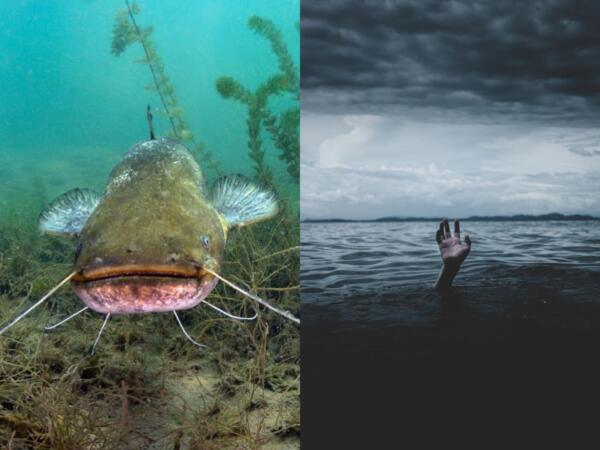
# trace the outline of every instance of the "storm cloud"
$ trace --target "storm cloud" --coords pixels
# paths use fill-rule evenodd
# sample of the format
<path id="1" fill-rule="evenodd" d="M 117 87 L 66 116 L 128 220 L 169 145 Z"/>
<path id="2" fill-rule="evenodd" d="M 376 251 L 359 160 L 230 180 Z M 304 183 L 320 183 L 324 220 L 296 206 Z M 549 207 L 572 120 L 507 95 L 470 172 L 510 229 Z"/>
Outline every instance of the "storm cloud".
<path id="1" fill-rule="evenodd" d="M 600 177 L 594 175 L 569 172 L 513 175 L 485 172 L 478 174 L 466 174 L 442 168 L 433 163 L 426 167 L 388 166 L 373 168 L 369 167 L 339 166 L 322 168 L 306 163 L 302 168 L 305 178 L 302 199 L 302 209 L 304 218 L 323 218 L 368 219 L 390 215 L 405 217 L 415 216 L 434 217 L 466 217 L 476 214 L 481 215 L 544 214 L 558 211 L 569 214 L 600 212 L 600 200 L 597 193 L 600 188 Z"/>
<path id="2" fill-rule="evenodd" d="M 458 110 L 465 113 L 505 114 L 592 121 L 600 109 L 600 3 L 592 1 L 520 1 L 358 0 L 302 0 L 302 84 L 306 108 L 315 111 L 369 112 L 409 108 Z"/>
<path id="3" fill-rule="evenodd" d="M 600 152 L 596 146 L 600 136 L 598 130 L 590 129 L 523 124 L 433 123 L 393 116 L 353 115 L 320 115 L 306 112 L 303 116 L 302 179 L 302 215 L 306 218 L 372 218 L 389 215 L 406 216 L 459 216 L 533 213 L 600 214 Z"/>
<path id="4" fill-rule="evenodd" d="M 370 218 L 384 215 L 425 216 L 563 212 L 600 215 L 600 132 L 598 125 L 600 102 L 600 2 L 555 0 L 508 1 L 438 0 L 302 0 L 302 216 L 307 217 L 345 217 Z"/>

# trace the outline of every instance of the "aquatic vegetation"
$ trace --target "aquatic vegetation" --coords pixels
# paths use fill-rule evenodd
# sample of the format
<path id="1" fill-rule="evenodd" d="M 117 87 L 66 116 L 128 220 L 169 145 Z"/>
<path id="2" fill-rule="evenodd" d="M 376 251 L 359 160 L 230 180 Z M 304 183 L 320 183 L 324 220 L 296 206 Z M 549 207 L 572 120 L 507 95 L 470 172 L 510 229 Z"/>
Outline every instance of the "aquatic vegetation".
<path id="1" fill-rule="evenodd" d="M 92 448 L 144 448 L 152 444 L 168 448 L 277 448 L 298 446 L 299 418 L 299 339 L 297 326 L 269 310 L 261 310 L 258 320 L 252 323 L 235 323 L 201 306 L 181 313 L 181 319 L 192 336 L 209 347 L 200 351 L 185 339 L 170 315 L 116 316 L 104 334 L 99 351 L 91 358 L 85 357 L 103 319 L 88 311 L 50 333 L 42 333 L 43 324 L 54 323 L 80 309 L 82 305 L 70 291 L 63 289 L 24 321 L 18 322 L 0 341 L 0 447 L 53 449 Z M 299 223 L 285 208 L 275 219 L 249 227 L 240 232 L 233 230 L 223 260 L 223 275 L 265 299 L 296 314 L 299 308 Z M 56 236 L 39 236 L 32 210 L 26 218 L 4 217 L 0 223 L 0 318 L 7 319 L 39 297 L 71 269 L 75 251 L 74 241 Z M 250 315 L 255 306 L 235 291 L 220 283 L 210 296 L 211 303 L 240 315 Z"/>
<path id="2" fill-rule="evenodd" d="M 253 15 L 248 22 L 249 27 L 262 37 L 268 40 L 277 59 L 280 73 L 270 77 L 254 91 L 250 91 L 232 77 L 220 77 L 216 82 L 216 88 L 223 98 L 232 98 L 246 105 L 248 109 L 247 127 L 249 156 L 253 160 L 257 176 L 261 181 L 272 184 L 272 171 L 266 164 L 264 158 L 265 152 L 261 134 L 263 127 L 270 135 L 273 143 L 280 153 L 278 157 L 286 164 L 288 172 L 295 180 L 299 180 L 299 124 L 300 120 L 299 95 L 299 69 L 294 63 L 281 33 L 270 20 Z M 178 103 L 175 88 L 166 73 L 165 67 L 151 38 L 153 30 L 150 26 L 142 27 L 137 24 L 136 17 L 141 11 L 137 3 L 125 1 L 127 9 L 117 12 L 113 29 L 112 52 L 115 56 L 121 55 L 133 44 L 137 43 L 143 48 L 145 57 L 137 62 L 148 66 L 152 76 L 153 83 L 145 87 L 159 96 L 163 109 L 170 123 L 172 135 L 188 143 L 203 163 L 218 173 L 219 168 L 210 151 L 196 141 L 185 118 L 185 113 Z M 293 95 L 296 104 L 279 113 L 274 113 L 268 106 L 268 101 L 271 96 L 285 94 Z"/>
<path id="3" fill-rule="evenodd" d="M 81 304 L 68 289 L 62 289 L 47 308 L 41 308 L 0 340 L 0 448 L 72 449 L 77 448 L 142 448 L 153 445 L 163 448 L 297 448 L 299 427 L 299 339 L 297 326 L 273 313 L 262 310 L 258 321 L 251 323 L 236 323 L 218 316 L 202 306 L 181 313 L 181 318 L 190 333 L 208 347 L 200 351 L 183 337 L 169 314 L 116 317 L 106 331 L 97 354 L 91 358 L 85 357 L 102 319 L 89 311 L 51 333 L 41 333 L 43 325 L 76 311 Z M 224 274 L 282 307 L 297 312 L 299 304 L 298 224 L 291 219 L 283 216 L 271 223 L 259 224 L 243 233 L 233 233 L 225 258 Z M 71 241 L 55 237 L 39 237 L 35 228 L 23 224 L 34 222 L 33 218 L 23 223 L 1 223 L 0 246 L 1 264 L 0 317 L 7 318 L 28 300 L 36 297 L 70 268 L 74 250 Z M 211 296 L 211 302 L 240 314 L 252 312 L 251 302 L 220 284 Z"/>
<path id="4" fill-rule="evenodd" d="M 175 88 L 166 72 L 164 64 L 152 39 L 153 28 L 151 26 L 143 27 L 137 24 L 136 17 L 140 12 L 140 7 L 135 1 L 130 3 L 128 0 L 124 0 L 127 9 L 116 12 L 111 49 L 114 56 L 119 56 L 135 43 L 139 44 L 143 49 L 145 57 L 135 62 L 148 66 L 151 73 L 153 82 L 145 88 L 157 94 L 163 107 L 162 111 L 168 119 L 171 127 L 171 135 L 185 142 L 203 164 L 203 166 L 208 167 L 220 175 L 219 164 L 213 157 L 211 152 L 202 144 L 196 140 L 185 118 L 185 113 L 178 103 Z"/>
<path id="5" fill-rule="evenodd" d="M 299 134 L 300 110 L 298 105 L 299 97 L 299 71 L 290 54 L 281 33 L 270 20 L 253 15 L 248 22 L 249 27 L 270 42 L 272 50 L 278 59 L 280 73 L 272 76 L 262 83 L 255 91 L 251 91 L 232 77 L 224 76 L 219 78 L 216 82 L 216 88 L 223 98 L 236 100 L 248 107 L 247 127 L 249 156 L 254 162 L 257 177 L 264 182 L 272 183 L 272 171 L 264 162 L 265 151 L 261 136 L 262 126 L 268 131 L 274 144 L 280 151 L 279 158 L 286 164 L 288 172 L 295 180 L 299 180 Z M 292 94 L 296 102 L 296 106 L 291 107 L 278 114 L 274 113 L 268 106 L 268 101 L 271 96 L 285 94 Z"/>
<path id="6" fill-rule="evenodd" d="M 260 308 L 257 321 L 237 323 L 215 314 L 203 305 L 179 313 L 188 333 L 208 347 L 200 350 L 184 338 L 171 313 L 113 317 L 93 358 L 86 356 L 103 320 L 89 310 L 51 332 L 43 333 L 43 326 L 54 323 L 81 309 L 82 304 L 68 288 L 62 288 L 50 300 L 0 338 L 0 448 L 73 449 L 158 448 L 214 449 L 231 448 L 299 448 L 299 388 L 299 331 L 296 325 L 270 311 Z M 0 323 L 5 321 L 41 296 L 72 269 L 76 244 L 65 237 L 40 236 L 34 224 L 41 205 L 49 200 L 43 177 L 33 182 L 37 198 L 26 206 L 19 204 L 20 215 L 9 214 L 0 216 Z M 299 221 L 284 202 L 277 218 L 239 232 L 232 230 L 225 252 L 222 273 L 227 278 L 276 305 L 297 314 L 299 309 Z M 140 45 L 146 57 L 141 61 L 153 75 L 149 89 L 158 95 L 173 135 L 186 142 L 204 167 L 220 172 L 211 154 L 194 139 L 152 38 L 152 28 L 138 25 L 140 10 L 136 3 L 125 1 L 126 9 L 117 13 L 114 25 L 112 47 L 114 56 L 122 55 L 131 45 Z M 267 126 L 267 99 L 271 92 L 297 92 L 281 67 L 282 74 L 275 76 L 256 105 L 254 128 L 248 139 L 254 141 L 257 158 L 262 154 L 261 130 L 296 129 L 292 116 L 274 115 L 271 129 Z M 251 315 L 255 306 L 242 295 L 220 283 L 210 295 L 210 302 L 237 315 Z M 293 143 L 272 138 L 276 145 L 293 155 Z"/>

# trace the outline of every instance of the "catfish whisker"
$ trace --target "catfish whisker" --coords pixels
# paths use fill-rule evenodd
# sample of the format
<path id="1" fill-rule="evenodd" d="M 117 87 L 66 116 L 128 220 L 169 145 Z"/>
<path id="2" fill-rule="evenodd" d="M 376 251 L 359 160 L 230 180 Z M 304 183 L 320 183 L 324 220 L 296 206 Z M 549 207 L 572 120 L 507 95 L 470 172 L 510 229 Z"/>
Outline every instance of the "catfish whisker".
<path id="1" fill-rule="evenodd" d="M 271 305 L 267 302 L 259 297 L 245 290 L 228 280 L 223 277 L 217 273 L 209 269 L 205 268 L 206 272 L 211 274 L 229 286 L 250 298 L 256 302 L 292 321 L 300 325 L 300 320 L 289 312 L 275 307 Z"/>
<path id="2" fill-rule="evenodd" d="M 200 343 L 195 340 L 188 334 L 183 325 L 176 311 L 174 310 L 173 309 L 173 314 L 174 314 L 178 324 L 184 334 L 189 341 L 195 345 L 200 348 L 204 348 L 207 346 L 205 345 Z"/>
<path id="3" fill-rule="evenodd" d="M 89 356 L 93 356 L 95 352 L 96 347 L 103 332 L 111 315 L 112 314 L 108 313 L 105 318 L 98 334 L 91 349 Z"/>
<path id="4" fill-rule="evenodd" d="M 35 303 L 29 307 L 24 311 L 0 327 L 0 336 L 36 308 L 40 305 L 59 289 L 62 286 L 70 280 L 76 273 L 75 271 L 67 276 Z"/>
<path id="5" fill-rule="evenodd" d="M 237 316 L 217 307 L 217 306 L 213 305 L 205 300 L 204 299 L 203 303 L 224 315 L 230 318 L 237 320 L 255 320 L 258 314 L 255 312 L 254 316 L 249 317 Z"/>
<path id="6" fill-rule="evenodd" d="M 77 316 L 89 308 L 86 306 L 81 309 L 68 317 L 59 322 L 55 324 L 50 326 L 46 326 L 44 329 L 45 331 L 49 331 L 54 329 L 65 323 L 71 319 Z"/>

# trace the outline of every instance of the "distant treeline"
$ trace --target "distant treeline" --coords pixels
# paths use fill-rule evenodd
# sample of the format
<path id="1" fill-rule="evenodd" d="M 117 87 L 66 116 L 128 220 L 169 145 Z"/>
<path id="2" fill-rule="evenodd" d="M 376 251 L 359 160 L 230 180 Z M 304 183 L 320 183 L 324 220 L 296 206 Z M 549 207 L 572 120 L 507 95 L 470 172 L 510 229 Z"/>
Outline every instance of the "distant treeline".
<path id="1" fill-rule="evenodd" d="M 551 214 L 533 215 L 522 214 L 506 216 L 471 216 L 467 218 L 459 218 L 463 221 L 479 221 L 483 222 L 500 221 L 577 221 L 592 220 L 599 221 L 600 217 L 596 217 L 588 215 L 565 215 L 558 213 L 549 213 Z M 424 222 L 439 221 L 441 218 L 411 217 L 397 217 L 392 216 L 373 219 L 360 220 L 331 218 L 332 219 L 305 219 L 301 222 L 308 223 L 352 223 L 363 222 L 367 223 L 378 222 Z"/>

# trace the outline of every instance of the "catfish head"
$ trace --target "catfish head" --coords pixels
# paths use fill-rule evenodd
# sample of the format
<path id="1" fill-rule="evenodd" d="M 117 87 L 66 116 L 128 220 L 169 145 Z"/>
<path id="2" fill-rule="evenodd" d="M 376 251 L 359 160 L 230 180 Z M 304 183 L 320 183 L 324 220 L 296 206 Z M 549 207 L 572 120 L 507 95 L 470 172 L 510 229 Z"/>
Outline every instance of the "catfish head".
<path id="1" fill-rule="evenodd" d="M 206 188 L 200 168 L 188 150 L 175 139 L 163 138 L 136 144 L 112 171 L 103 196 L 86 189 L 74 189 L 59 197 L 41 213 L 39 227 L 42 232 L 76 235 L 78 240 L 72 285 L 75 292 L 89 308 L 101 313 L 126 314 L 171 311 L 192 308 L 205 299 L 217 284 L 228 233 L 233 228 L 273 217 L 278 211 L 276 196 L 272 191 L 238 175 L 218 179 L 210 192 Z"/>
<path id="2" fill-rule="evenodd" d="M 104 321 L 91 350 L 92 355 L 111 315 L 171 311 L 186 337 L 197 346 L 203 347 L 186 332 L 176 310 L 192 308 L 202 302 L 226 316 L 239 320 L 251 320 L 257 317 L 237 317 L 205 301 L 219 280 L 265 307 L 297 323 L 299 319 L 287 311 L 278 308 L 223 277 L 220 273 L 228 232 L 233 228 L 272 218 L 278 211 L 276 196 L 272 190 L 258 185 L 240 175 L 218 178 L 210 192 L 206 188 L 200 167 L 185 146 L 173 139 L 162 138 L 136 144 L 113 170 L 103 196 L 89 189 L 73 189 L 58 197 L 40 214 L 39 228 L 42 233 L 74 236 L 78 239 L 74 270 L 41 298 L 0 327 L 0 336 L 45 301 L 64 284 L 70 282 L 75 292 L 86 306 L 57 324 L 44 328 L 50 331 L 88 309 L 105 314 Z"/>

